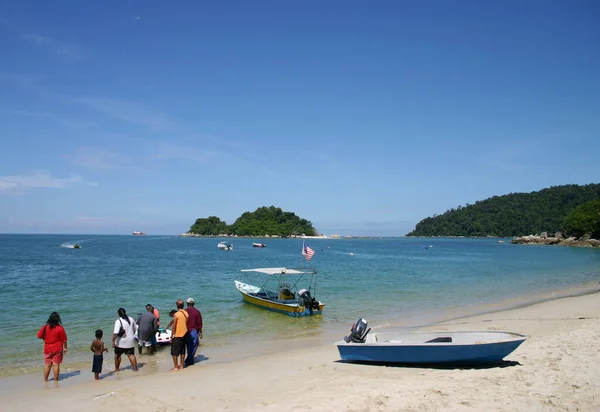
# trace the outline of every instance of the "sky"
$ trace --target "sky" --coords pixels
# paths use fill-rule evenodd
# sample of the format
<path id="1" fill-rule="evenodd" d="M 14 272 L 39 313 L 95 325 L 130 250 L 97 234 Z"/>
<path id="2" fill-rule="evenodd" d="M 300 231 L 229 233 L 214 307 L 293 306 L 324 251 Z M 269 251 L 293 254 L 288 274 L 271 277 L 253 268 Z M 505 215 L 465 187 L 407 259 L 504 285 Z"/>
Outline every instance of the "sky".
<path id="1" fill-rule="evenodd" d="M 423 218 L 496 195 L 534 191 L 555 185 L 600 183 L 600 2 L 590 1 L 411 1 L 299 0 L 179 1 L 20 1 L 0 0 L 0 233 L 129 234 L 136 229 L 152 234 L 178 234 L 187 231 L 198 217 L 218 216 L 229 224 L 246 211 L 273 205 L 309 220 L 323 234 L 404 236 Z"/>

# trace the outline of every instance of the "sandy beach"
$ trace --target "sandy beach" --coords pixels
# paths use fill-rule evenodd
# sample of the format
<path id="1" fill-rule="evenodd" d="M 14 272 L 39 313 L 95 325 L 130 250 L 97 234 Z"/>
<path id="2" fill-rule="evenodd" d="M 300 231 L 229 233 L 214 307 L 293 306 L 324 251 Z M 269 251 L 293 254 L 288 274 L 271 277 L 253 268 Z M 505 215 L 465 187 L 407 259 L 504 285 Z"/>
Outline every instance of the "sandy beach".
<path id="1" fill-rule="evenodd" d="M 181 371 L 137 375 L 129 369 L 123 370 L 118 377 L 99 381 L 83 380 L 74 385 L 41 381 L 41 377 L 29 376 L 16 387 L 2 394 L 3 410 L 49 411 L 105 411 L 109 410 L 134 411 L 268 411 L 291 410 L 336 411 L 472 411 L 476 410 L 499 411 L 600 410 L 600 294 L 596 285 L 594 293 L 546 301 L 528 306 L 449 321 L 426 328 L 430 330 L 503 330 L 526 334 L 529 338 L 500 365 L 472 368 L 390 367 L 339 362 L 338 349 L 332 344 L 263 354 L 245 359 L 220 363 L 207 361 Z"/>

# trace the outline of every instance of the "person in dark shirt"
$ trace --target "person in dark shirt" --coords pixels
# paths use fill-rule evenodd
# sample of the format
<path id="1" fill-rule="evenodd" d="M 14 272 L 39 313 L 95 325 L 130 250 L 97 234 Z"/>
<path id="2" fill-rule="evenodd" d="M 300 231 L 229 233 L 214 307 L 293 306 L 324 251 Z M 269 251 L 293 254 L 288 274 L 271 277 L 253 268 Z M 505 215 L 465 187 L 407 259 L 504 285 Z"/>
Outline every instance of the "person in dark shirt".
<path id="1" fill-rule="evenodd" d="M 186 311 L 189 315 L 187 322 L 188 333 L 186 341 L 187 347 L 187 357 L 185 360 L 185 365 L 193 365 L 196 351 L 199 345 L 199 341 L 202 337 L 202 329 L 203 325 L 202 318 L 200 311 L 194 307 L 195 303 L 193 298 L 189 297 L 187 300 L 187 306 Z"/>
<path id="2" fill-rule="evenodd" d="M 158 330 L 158 321 L 153 312 L 154 312 L 152 305 L 148 304 L 146 306 L 146 312 L 142 313 L 137 320 L 138 328 L 138 337 L 139 351 L 140 355 L 144 346 L 148 348 L 149 353 L 155 353 L 155 335 Z"/>

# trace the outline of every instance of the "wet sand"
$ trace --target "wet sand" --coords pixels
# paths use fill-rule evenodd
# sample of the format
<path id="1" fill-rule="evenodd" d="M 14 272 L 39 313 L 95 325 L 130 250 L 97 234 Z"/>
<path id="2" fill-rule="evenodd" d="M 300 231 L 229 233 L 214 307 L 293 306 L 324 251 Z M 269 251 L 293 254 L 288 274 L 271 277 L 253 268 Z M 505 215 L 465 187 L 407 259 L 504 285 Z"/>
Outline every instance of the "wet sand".
<path id="1" fill-rule="evenodd" d="M 199 364 L 179 372 L 166 372 L 171 366 L 168 350 L 154 357 L 144 355 L 137 358 L 143 365 L 139 373 L 126 369 L 95 382 L 89 368 L 67 371 L 59 382 L 41 383 L 41 375 L 16 376 L 2 380 L 0 387 L 4 410 L 49 410 L 76 411 L 83 410 L 168 411 L 225 410 L 248 411 L 303 410 L 359 411 L 482 410 L 499 411 L 600 410 L 600 353 L 597 346 L 600 341 L 600 289 L 598 284 L 529 298 L 530 306 L 523 299 L 473 309 L 479 315 L 457 318 L 458 311 L 445 314 L 454 319 L 422 328 L 428 330 L 502 330 L 526 334 L 529 338 L 501 364 L 475 368 L 392 367 L 342 363 L 333 342 L 341 338 L 351 325 L 341 325 L 339 331 L 330 331 L 317 338 L 284 343 L 278 342 L 244 350 L 238 357 L 235 347 L 222 348 L 214 352 L 200 350 Z M 391 326 L 371 325 L 376 330 L 388 330 Z M 105 364 L 109 369 L 113 358 L 109 355 Z"/>

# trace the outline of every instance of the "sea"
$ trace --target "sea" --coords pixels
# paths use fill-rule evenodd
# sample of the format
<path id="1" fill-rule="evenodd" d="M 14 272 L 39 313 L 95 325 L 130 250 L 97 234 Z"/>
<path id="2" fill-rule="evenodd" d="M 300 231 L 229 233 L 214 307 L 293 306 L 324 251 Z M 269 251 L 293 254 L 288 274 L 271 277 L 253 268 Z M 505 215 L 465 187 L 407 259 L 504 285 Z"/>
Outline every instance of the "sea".
<path id="1" fill-rule="evenodd" d="M 41 373 L 43 344 L 35 335 L 54 310 L 59 313 L 68 336 L 69 349 L 62 370 L 90 372 L 91 360 L 90 346 L 96 329 L 103 329 L 109 347 L 118 308 L 123 307 L 135 319 L 148 302 L 161 311 L 161 325 L 166 325 L 176 300 L 193 297 L 204 321 L 202 345 L 199 351 L 210 362 L 225 362 L 275 350 L 331 343 L 340 340 L 358 318 L 366 318 L 372 328 L 414 328 L 456 316 L 483 312 L 501 302 L 523 302 L 519 298 L 535 296 L 580 285 L 597 284 L 600 279 L 600 249 L 513 245 L 507 239 L 375 238 L 310 239 L 250 238 L 199 238 L 171 236 L 4 235 L 0 235 L 0 306 L 5 315 L 0 342 L 0 377 Z M 266 277 L 239 271 L 263 267 L 315 268 L 318 273 L 317 289 L 312 294 L 326 305 L 322 315 L 297 318 L 264 310 L 243 302 L 233 282 L 239 280 L 260 286 Z M 301 254 L 303 241 L 315 251 L 311 261 L 306 261 Z M 221 239 L 233 243 L 233 251 L 223 251 L 216 247 Z M 170 363 L 167 347 L 161 350 L 163 369 Z M 266 248 L 252 248 L 252 242 L 266 243 Z M 111 356 L 107 356 L 105 367 L 110 369 Z"/>

